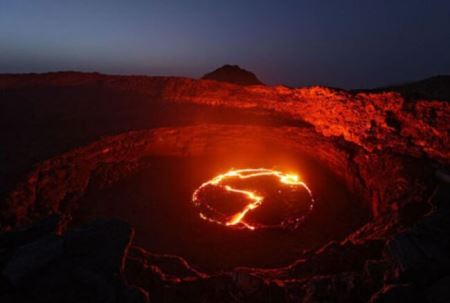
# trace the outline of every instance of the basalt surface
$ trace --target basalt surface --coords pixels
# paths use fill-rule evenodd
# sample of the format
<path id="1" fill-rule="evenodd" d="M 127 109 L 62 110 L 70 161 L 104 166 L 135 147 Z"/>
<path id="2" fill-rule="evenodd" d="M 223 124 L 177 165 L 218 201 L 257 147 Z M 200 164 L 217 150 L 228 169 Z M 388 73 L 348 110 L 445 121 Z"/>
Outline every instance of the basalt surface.
<path id="1" fill-rule="evenodd" d="M 368 151 L 387 150 L 416 157 L 425 156 L 448 164 L 450 156 L 449 139 L 449 118 L 450 106 L 448 102 L 436 100 L 410 100 L 395 92 L 384 92 L 372 93 L 368 92 L 354 93 L 321 87 L 297 88 L 293 89 L 282 86 L 271 87 L 258 85 L 244 86 L 207 80 L 195 80 L 184 78 L 167 77 L 121 76 L 109 76 L 97 74 L 63 73 L 51 73 L 42 75 L 5 75 L 1 77 L 0 86 L 1 90 L 35 87 L 73 87 L 98 85 L 115 90 L 138 91 L 155 100 L 189 103 L 263 111 L 268 111 L 272 114 L 284 116 L 309 123 L 314 127 L 317 132 L 325 136 L 341 136 L 347 141 L 352 142 Z"/>
<path id="2" fill-rule="evenodd" d="M 279 146 L 298 154 L 315 158 L 330 170 L 358 198 L 354 201 L 371 213 L 371 219 L 341 241 L 332 242 L 316 250 L 299 253 L 298 260 L 286 267 L 269 269 L 243 267 L 221 273 L 207 274 L 194 269 L 180 256 L 154 254 L 132 244 L 132 238 L 121 223 L 112 223 L 112 233 L 119 224 L 124 240 L 110 252 L 121 251 L 124 267 L 95 276 L 91 271 L 107 252 L 99 248 L 91 251 L 99 257 L 79 261 L 89 272 L 78 273 L 110 288 L 103 294 L 117 294 L 111 301 L 152 300 L 156 302 L 364 302 L 397 302 L 411 298 L 419 301 L 438 302 L 448 298 L 445 286 L 450 275 L 449 262 L 448 175 L 445 171 L 450 161 L 449 128 L 450 109 L 448 102 L 436 100 L 411 100 L 395 92 L 353 93 L 320 87 L 293 89 L 284 87 L 242 86 L 206 80 L 201 81 L 177 78 L 104 76 L 98 74 L 57 73 L 41 75 L 1 76 L 0 87 L 3 92 L 41 87 L 52 88 L 99 86 L 115 92 L 139 92 L 143 97 L 166 104 L 201 105 L 207 108 L 230 109 L 276 118 L 276 122 L 248 124 L 244 121 L 230 121 L 226 124 L 205 124 L 164 126 L 156 125 L 150 129 L 132 131 L 108 137 L 38 163 L 4 198 L 1 205 L 0 224 L 4 231 L 1 255 L 2 279 L 8 281 L 8 287 L 0 291 L 7 298 L 23 299 L 42 294 L 27 286 L 27 296 L 17 295 L 30 278 L 25 277 L 42 271 L 50 279 L 62 274 L 64 267 L 73 268 L 70 248 L 60 249 L 74 231 L 66 230 L 79 200 L 91 186 L 108 187 L 140 170 L 149 156 L 191 157 L 217 152 L 226 152 L 231 145 L 236 150 L 252 148 L 257 140 L 262 147 Z M 19 264 L 14 260 L 32 258 L 25 248 L 30 245 L 55 252 L 39 264 L 39 269 L 23 271 L 23 277 L 14 277 L 10 269 Z M 55 228 L 37 233 L 18 232 L 17 228 L 43 219 L 54 213 L 60 213 L 58 236 L 47 239 Z M 75 239 L 102 237 L 107 223 L 95 223 L 83 232 L 79 231 Z M 127 129 L 106 130 L 102 135 L 112 135 Z M 49 270 L 55 263 L 62 264 L 61 271 Z M 124 115 L 120 122 L 126 125 L 131 116 Z M 122 264 L 121 257 L 115 257 L 113 264 Z"/>

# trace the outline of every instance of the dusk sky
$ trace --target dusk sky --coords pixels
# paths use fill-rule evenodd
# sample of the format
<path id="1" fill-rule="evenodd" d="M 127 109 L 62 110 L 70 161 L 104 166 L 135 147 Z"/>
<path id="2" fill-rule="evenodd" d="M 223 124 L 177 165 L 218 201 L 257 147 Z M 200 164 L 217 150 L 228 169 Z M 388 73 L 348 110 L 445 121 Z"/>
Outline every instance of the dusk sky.
<path id="1" fill-rule="evenodd" d="M 416 80 L 439 74 L 450 74 L 450 0 L 322 1 L 318 0 L 248 1 L 132 0 L 109 0 L 105 1 L 85 0 L 70 1 L 60 0 L 0 0 L 0 73 L 15 73 L 71 70 L 121 74 L 167 75 L 197 77 L 224 64 L 235 64 L 252 71 L 265 83 L 298 86 L 318 84 L 346 88 L 365 88 Z"/>

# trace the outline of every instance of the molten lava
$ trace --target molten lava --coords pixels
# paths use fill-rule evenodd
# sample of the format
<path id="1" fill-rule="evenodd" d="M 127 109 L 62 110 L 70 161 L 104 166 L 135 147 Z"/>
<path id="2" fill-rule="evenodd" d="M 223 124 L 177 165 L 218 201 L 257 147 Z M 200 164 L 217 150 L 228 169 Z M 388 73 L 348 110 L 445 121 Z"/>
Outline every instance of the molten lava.
<path id="1" fill-rule="evenodd" d="M 265 198 L 260 190 L 236 188 L 236 185 L 230 183 L 234 180 L 242 180 L 266 177 L 272 177 L 276 178 L 280 185 L 289 187 L 292 190 L 306 190 L 309 198 L 309 203 L 306 208 L 309 212 L 312 210 L 314 202 L 311 191 L 305 183 L 299 179 L 298 175 L 285 173 L 275 170 L 260 168 L 255 169 L 247 169 L 231 170 L 223 174 L 221 174 L 205 182 L 194 191 L 192 198 L 194 205 L 200 208 L 200 217 L 205 220 L 227 226 L 235 226 L 254 230 L 258 227 L 264 227 L 264 224 L 250 223 L 246 220 L 246 216 L 251 212 L 263 205 Z M 245 201 L 245 205 L 239 211 L 229 214 L 225 214 L 213 206 L 214 202 L 207 198 L 204 193 L 207 189 L 219 189 L 228 193 L 234 193 L 240 195 Z M 281 225 L 285 225 L 293 221 L 296 225 L 303 217 L 294 219 L 290 218 L 281 222 Z M 281 188 L 276 191 L 281 194 Z"/>

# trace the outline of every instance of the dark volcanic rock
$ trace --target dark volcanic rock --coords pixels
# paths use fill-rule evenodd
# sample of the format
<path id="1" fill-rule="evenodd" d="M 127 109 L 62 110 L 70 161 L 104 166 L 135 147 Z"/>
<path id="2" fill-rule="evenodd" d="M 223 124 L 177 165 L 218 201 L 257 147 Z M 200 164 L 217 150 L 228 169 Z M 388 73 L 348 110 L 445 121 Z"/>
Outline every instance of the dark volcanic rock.
<path id="1" fill-rule="evenodd" d="M 422 80 L 403 84 L 378 88 L 371 90 L 372 91 L 395 91 L 400 93 L 408 99 L 413 100 L 426 99 L 430 99 L 450 101 L 450 75 L 439 75 Z"/>
<path id="2" fill-rule="evenodd" d="M 124 264 L 124 257 L 133 237 L 134 231 L 128 224 L 117 220 L 113 221 L 105 220 L 100 220 L 90 224 L 89 226 L 74 230 L 68 231 L 64 236 L 65 249 L 67 257 L 69 257 L 75 262 L 81 262 L 84 266 L 88 266 L 95 270 L 99 270 L 103 272 L 114 274 L 123 272 Z"/>
<path id="3" fill-rule="evenodd" d="M 386 286 L 381 290 L 372 296 L 369 303 L 395 303 L 400 302 L 419 303 L 424 302 L 424 297 L 413 285 L 409 284 L 399 284 L 397 285 L 390 285 Z"/>
<path id="4" fill-rule="evenodd" d="M 450 276 L 447 276 L 434 283 L 434 284 L 428 287 L 425 291 L 425 295 L 428 301 L 428 302 L 439 303 L 443 303 L 450 302 Z"/>
<path id="5" fill-rule="evenodd" d="M 47 234 L 34 233 L 35 237 L 28 237 L 28 243 L 23 243 L 25 230 L 21 234 L 11 233 L 9 238 L 18 237 L 18 241 L 9 241 L 9 246 L 2 247 L 10 252 L 8 258 L 0 267 L 2 283 L 7 283 L 11 286 L 5 288 L 0 286 L 0 297 L 3 302 L 24 302 L 28 301 L 45 302 L 148 302 L 148 294 L 144 290 L 128 285 L 122 274 L 126 254 L 134 232 L 128 224 L 114 220 L 102 220 L 62 235 L 57 235 L 50 230 Z M 54 218 L 37 226 L 49 226 L 48 221 L 53 222 Z M 32 234 L 35 226 L 28 231 Z"/>
<path id="6" fill-rule="evenodd" d="M 263 83 L 257 78 L 255 74 L 239 67 L 240 66 L 234 65 L 225 65 L 217 69 L 212 72 L 205 74 L 202 79 L 212 80 L 237 84 L 244 85 L 263 85 Z"/>
<path id="7" fill-rule="evenodd" d="M 450 274 L 450 184 L 442 183 L 437 188 L 430 202 L 436 207 L 433 211 L 422 219 L 410 229 L 395 236 L 387 245 L 387 254 L 392 258 L 394 265 L 394 279 L 398 279 L 401 282 L 411 282 L 423 285 L 427 285 L 446 275 Z"/>
<path id="8" fill-rule="evenodd" d="M 56 213 L 35 223 L 29 227 L 12 231 L 5 233 L 0 233 L 0 247 L 17 247 L 31 242 L 50 233 L 59 233 L 61 227 L 61 216 Z"/>
<path id="9" fill-rule="evenodd" d="M 411 227 L 396 235 L 387 243 L 385 253 L 389 265 L 385 273 L 385 279 L 386 285 L 378 292 L 374 294 L 370 302 L 447 302 L 449 298 L 448 290 L 450 270 L 450 199 L 450 191 L 448 173 L 439 170 L 437 176 L 441 183 L 437 187 L 430 200 L 433 210 Z"/>
<path id="10" fill-rule="evenodd" d="M 134 286 L 123 285 L 123 286 L 120 291 L 118 299 L 118 302 L 136 303 L 149 302 L 149 296 L 148 292 L 141 288 Z"/>
<path id="11" fill-rule="evenodd" d="M 302 278 L 313 275 L 327 275 L 338 274 L 342 272 L 349 272 L 362 271 L 367 259 L 368 260 L 381 259 L 384 242 L 383 240 L 369 240 L 362 243 L 356 243 L 350 242 L 340 243 L 332 242 L 317 251 L 307 259 L 288 267 L 289 276 L 293 277 Z"/>
<path id="12" fill-rule="evenodd" d="M 357 273 L 342 273 L 342 274 L 330 276 L 316 276 L 309 280 L 303 287 L 305 293 L 302 302 L 306 303 L 323 302 L 361 302 L 365 301 L 365 296 L 361 294 L 362 285 L 361 284 L 361 279 Z"/>
<path id="13" fill-rule="evenodd" d="M 2 274 L 15 286 L 19 286 L 22 281 L 28 276 L 32 275 L 48 266 L 63 256 L 64 250 L 64 246 L 63 239 L 58 236 L 50 234 L 28 244 L 19 247 L 15 250 L 13 255 L 4 266 Z"/>
<path id="14" fill-rule="evenodd" d="M 152 253 L 148 252 L 142 248 L 134 246 L 135 247 L 131 247 L 128 256 L 128 262 L 139 263 L 141 267 L 148 267 L 152 266 L 167 279 L 172 279 L 176 280 L 194 278 L 199 278 L 206 277 L 207 275 L 198 271 L 190 266 L 187 261 L 180 257 L 166 254 L 165 255 L 157 254 Z"/>

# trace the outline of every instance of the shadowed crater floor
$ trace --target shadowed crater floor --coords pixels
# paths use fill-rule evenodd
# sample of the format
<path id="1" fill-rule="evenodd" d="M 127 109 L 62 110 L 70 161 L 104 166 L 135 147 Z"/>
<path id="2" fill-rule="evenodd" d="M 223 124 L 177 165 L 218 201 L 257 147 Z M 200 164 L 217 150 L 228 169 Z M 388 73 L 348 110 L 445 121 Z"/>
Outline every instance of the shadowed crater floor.
<path id="1" fill-rule="evenodd" d="M 149 157 L 139 172 L 121 180 L 112 186 L 101 186 L 91 185 L 86 194 L 79 203 L 79 210 L 73 215 L 76 225 L 99 217 L 110 218 L 119 218 L 131 223 L 136 229 L 136 244 L 152 252 L 173 254 L 184 257 L 194 266 L 205 271 L 229 270 L 237 266 L 271 267 L 288 265 L 305 251 L 316 248 L 331 240 L 339 240 L 363 223 L 369 213 L 353 202 L 358 198 L 347 191 L 344 185 L 335 178 L 332 173 L 310 158 L 279 152 L 262 157 L 255 154 L 248 154 L 244 157 L 236 157 L 219 154 L 206 156 L 185 158 L 171 157 Z M 214 176 L 233 167 L 261 167 L 287 168 L 300 174 L 313 192 L 316 203 L 314 208 L 297 229 L 280 229 L 254 230 L 230 228 L 202 220 L 192 202 L 192 194 L 199 185 Z M 273 218 L 265 211 L 261 213 L 262 220 L 274 220 L 279 214 L 274 213 Z"/>

